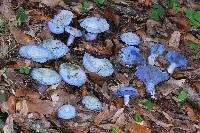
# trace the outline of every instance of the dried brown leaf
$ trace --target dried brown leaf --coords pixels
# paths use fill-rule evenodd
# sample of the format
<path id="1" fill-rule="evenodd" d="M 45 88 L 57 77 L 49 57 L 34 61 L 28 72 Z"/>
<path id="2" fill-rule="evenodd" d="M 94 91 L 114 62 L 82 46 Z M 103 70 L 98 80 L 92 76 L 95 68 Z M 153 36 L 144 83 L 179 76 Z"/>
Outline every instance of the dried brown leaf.
<path id="1" fill-rule="evenodd" d="M 21 89 L 17 89 L 15 94 L 17 98 L 18 97 L 23 97 L 21 96 L 26 97 L 28 97 L 32 99 L 39 99 L 40 95 L 39 93 L 35 92 L 34 92 L 30 89 L 23 89 L 19 88 Z"/>
<path id="2" fill-rule="evenodd" d="M 13 0 L 3 0 L 2 3 L 3 4 L 0 3 L 1 4 L 0 8 L 0 13 L 4 15 L 4 17 L 8 20 L 15 20 L 15 16 L 16 18 L 14 11 L 12 10 L 12 6 L 11 1 Z"/>
<path id="3" fill-rule="evenodd" d="M 193 34 L 188 33 L 184 36 L 184 40 L 188 40 L 194 43 L 200 43 L 200 40 L 196 38 L 192 35 Z"/>
<path id="4" fill-rule="evenodd" d="M 146 126 L 134 123 L 130 123 L 129 125 L 128 123 L 128 129 L 129 133 L 151 133 L 151 129 L 150 129 L 147 127 Z"/>
<path id="5" fill-rule="evenodd" d="M 169 41 L 169 46 L 174 48 L 177 49 L 178 48 L 180 43 L 181 33 L 178 31 L 174 31 L 171 36 L 171 37 Z"/>

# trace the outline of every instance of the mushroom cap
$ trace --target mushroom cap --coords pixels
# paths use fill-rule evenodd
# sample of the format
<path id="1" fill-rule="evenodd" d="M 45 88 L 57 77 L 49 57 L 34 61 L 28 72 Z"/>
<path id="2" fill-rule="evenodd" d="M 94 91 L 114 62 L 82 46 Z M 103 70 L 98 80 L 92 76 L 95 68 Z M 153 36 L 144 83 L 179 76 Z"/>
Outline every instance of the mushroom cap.
<path id="1" fill-rule="evenodd" d="M 34 61 L 39 63 L 43 63 L 53 58 L 53 53 L 47 49 L 44 48 L 39 46 L 31 45 L 25 45 L 27 46 L 22 46 L 19 51 L 19 53 L 22 57 L 33 60 Z"/>
<path id="2" fill-rule="evenodd" d="M 142 42 L 141 41 L 140 37 L 136 34 L 132 32 L 125 32 L 127 33 L 122 33 L 120 37 L 123 42 L 125 42 L 125 43 L 127 46 L 132 45 L 138 45 Z"/>
<path id="3" fill-rule="evenodd" d="M 138 64 L 145 65 L 146 63 L 146 61 L 144 57 L 140 52 L 139 49 L 138 49 L 133 46 L 128 46 L 126 47 L 121 49 L 119 56 L 124 64 L 127 65 L 131 65 Z"/>
<path id="4" fill-rule="evenodd" d="M 98 98 L 91 96 L 84 96 L 82 100 L 82 103 L 85 107 L 86 105 L 86 109 L 87 108 L 90 110 L 102 110 L 103 107 L 101 102 L 100 102 Z"/>
<path id="5" fill-rule="evenodd" d="M 162 54 L 165 50 L 165 49 L 164 45 L 156 43 L 150 43 L 149 47 L 151 51 L 151 55 L 157 55 L 157 56 Z"/>
<path id="6" fill-rule="evenodd" d="M 172 64 L 172 63 L 176 64 L 176 67 L 180 67 L 183 68 L 187 67 L 187 60 L 184 56 L 179 53 L 175 51 L 170 51 L 166 54 L 165 58 L 169 61 L 168 62 Z"/>
<path id="7" fill-rule="evenodd" d="M 139 79 L 143 81 L 146 85 L 150 83 L 156 85 L 161 82 L 169 79 L 169 76 L 167 72 L 163 72 L 157 67 L 150 65 L 147 65 L 143 66 L 139 66 L 136 71 L 135 74 Z"/>
<path id="8" fill-rule="evenodd" d="M 65 29 L 65 31 L 72 35 L 72 36 L 77 37 L 81 37 L 82 36 L 82 32 L 76 28 L 74 28 L 70 26 L 66 26 Z"/>
<path id="9" fill-rule="evenodd" d="M 60 34 L 64 33 L 64 28 L 62 22 L 54 19 L 52 19 L 48 21 L 47 26 L 48 24 L 48 28 L 52 33 L 56 34 Z"/>
<path id="10" fill-rule="evenodd" d="M 54 57 L 54 59 L 57 59 L 64 56 L 65 54 L 69 52 L 69 48 L 62 42 L 60 40 L 48 39 L 46 40 L 45 40 L 39 45 L 42 47 L 49 50 L 53 53 Z"/>
<path id="11" fill-rule="evenodd" d="M 38 82 L 39 84 L 46 85 L 51 85 L 56 84 L 60 82 L 61 82 L 61 76 L 55 71 L 51 69 L 47 68 L 36 68 L 38 69 L 33 69 L 31 73 L 32 78 Z"/>
<path id="12" fill-rule="evenodd" d="M 104 32 L 108 30 L 109 30 L 109 25 L 105 19 L 101 18 L 93 17 L 89 17 L 91 18 L 87 18 L 80 23 L 80 26 L 86 29 L 88 32 L 93 33 L 99 33 Z"/>
<path id="13" fill-rule="evenodd" d="M 113 66 L 108 59 L 103 58 L 103 59 L 96 58 L 91 55 L 87 53 L 85 53 L 83 59 L 83 64 L 86 69 L 91 72 L 98 74 L 99 76 L 108 77 L 106 76 L 110 76 L 113 74 L 113 70 L 114 72 Z"/>
<path id="14" fill-rule="evenodd" d="M 72 85 L 79 87 L 83 85 L 86 82 L 87 78 L 87 77 L 84 71 L 77 65 L 65 63 L 61 64 L 60 67 L 59 72 L 64 81 L 69 84 Z"/>
<path id="15" fill-rule="evenodd" d="M 58 118 L 60 118 L 66 120 L 73 119 L 76 115 L 76 111 L 75 107 L 69 104 L 67 104 L 62 106 L 58 109 L 57 114 Z"/>
<path id="16" fill-rule="evenodd" d="M 71 11 L 67 10 L 62 10 L 53 18 L 56 20 L 60 21 L 62 23 L 63 27 L 68 26 L 71 22 L 74 16 L 74 15 Z"/>
<path id="17" fill-rule="evenodd" d="M 124 97 L 124 95 L 129 95 L 131 97 L 135 97 L 139 95 L 139 94 L 136 88 L 127 86 L 125 87 L 118 88 L 118 89 L 113 91 L 113 94 L 117 96 Z"/>

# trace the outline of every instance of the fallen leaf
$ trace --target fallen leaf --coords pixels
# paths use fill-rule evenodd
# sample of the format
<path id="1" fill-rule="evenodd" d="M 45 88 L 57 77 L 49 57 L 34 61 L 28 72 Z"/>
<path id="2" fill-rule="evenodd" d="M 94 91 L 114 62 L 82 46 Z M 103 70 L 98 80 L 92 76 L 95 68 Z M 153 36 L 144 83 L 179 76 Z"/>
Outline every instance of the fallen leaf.
<path id="1" fill-rule="evenodd" d="M 35 92 L 30 89 L 17 89 L 15 94 L 17 98 L 18 97 L 28 97 L 32 99 L 39 99 L 40 95 L 39 93 Z"/>
<path id="2" fill-rule="evenodd" d="M 43 40 L 49 39 L 53 39 L 53 37 L 47 26 L 45 26 L 42 30 L 41 32 L 36 33 L 36 36 L 42 39 Z"/>
<path id="3" fill-rule="evenodd" d="M 45 16 L 43 11 L 35 9 L 34 9 L 30 11 L 29 10 L 29 14 L 31 18 L 32 19 L 37 22 L 46 21 L 50 19 L 49 17 Z"/>
<path id="4" fill-rule="evenodd" d="M 200 43 L 200 40 L 196 38 L 192 35 L 193 34 L 188 33 L 184 36 L 184 40 L 188 40 L 194 43 Z"/>
<path id="5" fill-rule="evenodd" d="M 195 116 L 196 116 L 192 107 L 188 104 L 186 104 L 186 109 L 187 115 L 193 118 L 195 118 Z"/>
<path id="6" fill-rule="evenodd" d="M 138 124 L 134 123 L 130 123 L 129 125 L 128 123 L 128 129 L 129 133 L 151 133 L 151 129 L 145 126 Z"/>
<path id="7" fill-rule="evenodd" d="M 32 2 L 37 2 L 42 3 L 48 6 L 53 7 L 60 5 L 61 6 L 65 8 L 69 7 L 62 1 L 64 0 L 52 0 L 54 1 L 50 0 L 29 0 Z"/>
<path id="8" fill-rule="evenodd" d="M 112 13 L 112 12 L 108 10 L 104 10 L 104 16 L 108 19 L 116 25 L 114 26 L 117 26 L 118 27 L 120 23 L 121 19 L 120 16 L 115 13 Z"/>
<path id="9" fill-rule="evenodd" d="M 13 0 L 3 0 L 0 7 L 0 13 L 4 15 L 4 17 L 8 20 L 15 20 L 16 17 L 14 11 L 12 10 L 12 6 L 11 1 Z"/>
<path id="10" fill-rule="evenodd" d="M 7 45 L 3 43 L 0 45 L 0 57 L 1 59 L 5 58 L 9 50 L 9 49 L 8 45 Z"/>
<path id="11" fill-rule="evenodd" d="M 174 31 L 171 36 L 170 40 L 169 41 L 169 46 L 174 48 L 177 49 L 179 47 L 181 34 L 179 31 Z"/>
<path id="12" fill-rule="evenodd" d="M 6 123 L 3 128 L 3 132 L 6 133 L 14 133 L 15 131 L 14 130 L 14 126 L 13 128 L 14 124 L 14 123 L 12 115 L 9 115 L 6 120 Z"/>

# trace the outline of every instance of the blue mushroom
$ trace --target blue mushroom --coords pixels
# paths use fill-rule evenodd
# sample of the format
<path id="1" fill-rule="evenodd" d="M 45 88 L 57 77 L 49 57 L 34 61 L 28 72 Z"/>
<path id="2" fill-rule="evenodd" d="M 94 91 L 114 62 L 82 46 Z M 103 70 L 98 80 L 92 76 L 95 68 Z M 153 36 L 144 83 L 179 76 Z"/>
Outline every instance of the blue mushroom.
<path id="1" fill-rule="evenodd" d="M 122 33 L 120 37 L 123 42 L 124 42 L 126 46 L 134 45 L 138 45 L 142 42 L 141 41 L 140 37 L 136 34 L 132 32 L 125 32 L 127 33 Z"/>
<path id="2" fill-rule="evenodd" d="M 125 106 L 129 106 L 129 102 L 130 98 L 131 98 L 135 97 L 139 95 L 137 89 L 133 88 L 135 87 L 130 87 L 126 86 L 128 87 L 124 87 L 118 88 L 118 89 L 113 91 L 113 94 L 117 96 L 124 97 L 124 104 Z"/>
<path id="3" fill-rule="evenodd" d="M 113 66 L 108 59 L 104 59 L 106 58 L 102 59 L 96 58 L 91 55 L 87 53 L 85 53 L 83 59 L 83 64 L 86 69 L 90 72 L 96 73 L 98 75 L 104 77 L 110 76 L 113 74 L 113 70 L 114 72 Z"/>
<path id="4" fill-rule="evenodd" d="M 39 45 L 42 47 L 46 49 L 47 49 L 53 53 L 54 57 L 54 59 L 57 59 L 64 56 L 65 54 L 69 52 L 69 48 L 62 42 L 60 40 L 48 39 L 46 40 L 45 40 Z"/>
<path id="5" fill-rule="evenodd" d="M 159 83 L 161 82 L 169 79 L 169 76 L 167 72 L 163 72 L 157 67 L 150 65 L 146 65 L 144 66 L 139 66 L 136 71 L 135 74 L 139 79 L 143 81 L 146 86 L 146 92 L 151 94 L 153 99 L 154 97 L 155 99 L 155 86 Z"/>
<path id="6" fill-rule="evenodd" d="M 91 96 L 84 96 L 82 100 L 82 104 L 87 108 L 90 110 L 95 110 L 102 111 L 103 109 L 102 103 L 100 102 L 98 98 Z"/>
<path id="7" fill-rule="evenodd" d="M 146 61 L 144 57 L 140 52 L 139 49 L 138 49 L 133 46 L 128 46 L 126 47 L 121 49 L 119 56 L 121 59 L 123 63 L 123 64 L 128 65 L 132 65 L 136 64 L 145 65 L 146 63 Z"/>
<path id="8" fill-rule="evenodd" d="M 151 43 L 149 46 L 149 47 L 151 51 L 151 53 L 149 57 L 148 56 L 148 61 L 150 65 L 154 65 L 155 63 L 156 58 L 164 52 L 165 48 L 162 44 Z"/>
<path id="9" fill-rule="evenodd" d="M 66 120 L 72 119 L 76 117 L 76 111 L 75 107 L 69 104 L 67 104 L 62 106 L 58 109 L 57 114 L 58 118 L 60 118 Z"/>
<path id="10" fill-rule="evenodd" d="M 69 84 L 72 85 L 79 87 L 83 85 L 86 82 L 87 78 L 85 73 L 79 66 L 72 64 L 70 64 L 64 63 L 60 65 L 60 67 L 59 72 L 64 81 Z"/>
<path id="11" fill-rule="evenodd" d="M 84 28 L 88 33 L 86 35 L 86 40 L 88 41 L 92 41 L 96 39 L 98 34 L 102 32 L 104 32 L 108 30 L 109 30 L 109 25 L 105 19 L 101 18 L 93 17 L 89 17 L 91 18 L 87 18 L 80 23 L 80 26 Z"/>
<path id="12" fill-rule="evenodd" d="M 54 19 L 52 19 L 48 21 L 47 26 L 48 24 L 48 28 L 52 33 L 56 34 L 60 34 L 64 33 L 64 29 L 63 25 L 61 21 Z"/>
<path id="13" fill-rule="evenodd" d="M 175 51 L 169 51 L 166 56 L 165 58 L 167 59 L 170 64 L 167 70 L 168 72 L 168 73 L 172 74 L 175 70 L 175 69 L 179 67 L 182 68 L 186 68 L 187 66 L 187 60 L 184 56 L 179 53 Z"/>
<path id="14" fill-rule="evenodd" d="M 34 61 L 39 63 L 43 63 L 53 58 L 54 57 L 53 53 L 49 50 L 39 46 L 31 45 L 25 45 L 27 46 L 22 46 L 19 51 L 19 53 L 22 57 L 33 60 Z"/>
<path id="15" fill-rule="evenodd" d="M 63 26 L 63 27 L 68 26 L 71 22 L 74 16 L 74 15 L 71 11 L 67 10 L 62 10 L 53 18 L 56 20 L 61 22 Z"/>
<path id="16" fill-rule="evenodd" d="M 56 84 L 60 82 L 61 82 L 61 76 L 55 71 L 51 69 L 47 68 L 36 68 L 38 69 L 33 69 L 31 73 L 32 78 L 38 82 L 39 84 L 44 85 L 51 85 Z"/>
<path id="17" fill-rule="evenodd" d="M 65 31 L 69 33 L 70 35 L 67 41 L 67 46 L 70 46 L 74 41 L 75 37 L 81 37 L 82 36 L 82 32 L 79 30 L 70 26 L 66 26 L 68 27 L 65 27 Z"/>

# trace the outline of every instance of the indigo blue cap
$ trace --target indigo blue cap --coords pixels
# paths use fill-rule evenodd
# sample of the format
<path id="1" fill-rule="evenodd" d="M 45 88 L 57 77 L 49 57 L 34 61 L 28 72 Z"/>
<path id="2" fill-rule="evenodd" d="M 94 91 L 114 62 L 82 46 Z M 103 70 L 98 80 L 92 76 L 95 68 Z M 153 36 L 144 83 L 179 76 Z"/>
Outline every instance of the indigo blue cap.
<path id="1" fill-rule="evenodd" d="M 36 68 L 38 69 L 33 69 L 31 73 L 32 78 L 38 82 L 39 84 L 46 85 L 51 85 L 56 84 L 60 82 L 61 82 L 61 76 L 55 71 L 51 69 L 47 68 Z"/>
<path id="2" fill-rule="evenodd" d="M 108 59 L 103 58 L 103 59 L 96 58 L 91 55 L 87 53 L 85 53 L 83 59 L 83 64 L 86 69 L 90 72 L 92 72 L 98 74 L 100 76 L 105 77 L 110 76 L 112 75 L 114 71 L 113 66 Z"/>
<path id="3" fill-rule="evenodd" d="M 54 57 L 54 59 L 57 59 L 64 56 L 65 54 L 69 52 L 69 48 L 62 42 L 60 40 L 48 39 L 46 40 L 45 40 L 39 45 L 42 47 L 49 50 L 53 53 Z"/>
<path id="4" fill-rule="evenodd" d="M 124 97 L 124 95 L 129 95 L 131 97 L 135 97 L 139 95 L 139 94 L 136 88 L 132 87 L 131 87 L 125 86 L 127 87 L 122 87 L 117 89 L 113 91 L 113 94 L 120 97 Z"/>
<path id="5" fill-rule="evenodd" d="M 53 53 L 47 49 L 44 48 L 39 46 L 31 45 L 25 45 L 27 46 L 22 46 L 19 51 L 19 53 L 22 57 L 33 60 L 34 61 L 39 63 L 43 63 L 53 58 Z"/>
<path id="6" fill-rule="evenodd" d="M 175 69 L 179 67 L 182 68 L 186 68 L 187 66 L 187 60 L 184 56 L 179 53 L 175 51 L 169 51 L 166 56 L 165 58 L 167 59 L 170 64 L 170 66 L 169 66 L 167 71 L 171 74 L 172 73 L 173 73 Z"/>
<path id="7" fill-rule="evenodd" d="M 91 18 L 87 18 L 80 23 L 80 26 L 87 30 L 87 32 L 94 33 L 99 33 L 104 32 L 108 30 L 109 30 L 109 25 L 105 19 L 101 18 L 93 17 L 89 17 Z"/>
<path id="8" fill-rule="evenodd" d="M 66 26 L 65 29 L 65 31 L 69 33 L 71 35 L 75 37 L 81 37 L 82 36 L 82 32 L 76 28 L 74 28 L 70 26 Z"/>
<path id="9" fill-rule="evenodd" d="M 138 49 L 133 46 L 128 46 L 126 47 L 121 49 L 119 56 L 121 59 L 123 63 L 123 64 L 128 65 L 132 65 L 137 64 L 144 65 L 146 64 L 146 60 L 142 54 L 140 53 L 139 49 Z"/>
<path id="10" fill-rule="evenodd" d="M 60 118 L 66 120 L 72 119 L 76 117 L 76 111 L 75 107 L 69 104 L 67 104 L 62 106 L 58 109 L 57 114 L 58 118 Z"/>
<path id="11" fill-rule="evenodd" d="M 48 28 L 52 33 L 56 34 L 60 34 L 64 33 L 64 28 L 62 22 L 58 20 L 52 19 L 50 21 L 49 19 L 47 26 L 48 24 Z"/>
<path id="12" fill-rule="evenodd" d="M 59 72 L 64 81 L 68 84 L 73 85 L 79 87 L 81 86 L 86 82 L 87 78 L 85 72 L 77 65 L 65 63 L 61 64 L 60 67 Z"/>
<path id="13" fill-rule="evenodd" d="M 101 111 L 103 108 L 102 104 L 99 100 L 98 98 L 91 96 L 84 96 L 82 100 L 82 104 L 87 108 L 90 110 L 97 110 Z"/>
<path id="14" fill-rule="evenodd" d="M 71 22 L 74 16 L 74 15 L 71 11 L 67 10 L 62 10 L 53 18 L 56 20 L 60 21 L 62 23 L 63 27 L 68 26 Z"/>
<path id="15" fill-rule="evenodd" d="M 121 39 L 127 46 L 132 45 L 138 45 L 142 42 L 141 41 L 140 37 L 136 34 L 132 32 L 125 32 L 127 33 L 122 33 L 120 37 Z"/>

